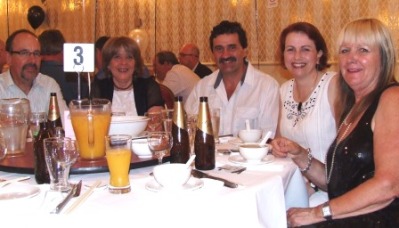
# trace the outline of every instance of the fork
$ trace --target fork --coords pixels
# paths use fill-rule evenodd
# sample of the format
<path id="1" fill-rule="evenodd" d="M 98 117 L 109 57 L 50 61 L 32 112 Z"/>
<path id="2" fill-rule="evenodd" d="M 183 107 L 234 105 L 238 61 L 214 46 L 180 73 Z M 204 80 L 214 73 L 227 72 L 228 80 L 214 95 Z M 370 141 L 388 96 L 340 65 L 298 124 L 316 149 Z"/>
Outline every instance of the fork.
<path id="1" fill-rule="evenodd" d="M 70 200 L 71 199 L 74 197 L 78 197 L 80 195 L 82 183 L 82 180 L 80 180 L 77 184 L 73 185 L 72 189 L 71 190 L 62 202 L 57 205 L 55 209 L 51 213 L 59 214 L 61 211 Z"/>

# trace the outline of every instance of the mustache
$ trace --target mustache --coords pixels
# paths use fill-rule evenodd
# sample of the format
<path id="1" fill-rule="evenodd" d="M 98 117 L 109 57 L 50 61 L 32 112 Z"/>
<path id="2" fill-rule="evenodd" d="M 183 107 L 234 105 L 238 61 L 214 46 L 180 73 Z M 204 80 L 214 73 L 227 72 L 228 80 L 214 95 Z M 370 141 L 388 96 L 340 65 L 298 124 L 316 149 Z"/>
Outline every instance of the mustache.
<path id="1" fill-rule="evenodd" d="M 237 58 L 235 57 L 229 57 L 227 58 L 221 58 L 219 59 L 219 63 L 223 63 L 228 61 L 232 61 L 236 62 L 237 60 Z"/>
<path id="2" fill-rule="evenodd" d="M 38 70 L 38 66 L 36 64 L 32 63 L 28 63 L 24 65 L 23 64 L 22 70 L 24 70 L 29 67 L 31 67 L 35 69 L 36 70 Z"/>

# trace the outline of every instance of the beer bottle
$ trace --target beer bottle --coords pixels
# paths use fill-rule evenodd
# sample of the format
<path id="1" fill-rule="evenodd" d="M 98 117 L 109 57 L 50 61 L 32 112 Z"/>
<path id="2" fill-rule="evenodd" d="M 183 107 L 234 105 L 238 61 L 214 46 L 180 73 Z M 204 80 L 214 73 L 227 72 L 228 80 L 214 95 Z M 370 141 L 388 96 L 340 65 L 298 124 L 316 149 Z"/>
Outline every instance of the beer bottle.
<path id="1" fill-rule="evenodd" d="M 46 119 L 44 119 L 40 124 L 40 128 L 39 132 L 34 141 L 34 146 L 33 150 L 34 154 L 34 169 L 35 179 L 37 183 L 37 184 L 50 183 L 49 170 L 48 172 L 47 165 L 45 159 L 43 140 L 52 136 L 51 132 L 50 132 L 48 127 L 48 123 Z"/>
<path id="2" fill-rule="evenodd" d="M 61 127 L 62 129 L 62 123 L 59 108 L 57 98 L 57 94 L 53 92 L 51 93 L 50 94 L 50 98 L 48 114 L 48 125 L 49 129 L 53 136 L 54 134 L 55 136 L 55 130 L 57 127 Z"/>
<path id="3" fill-rule="evenodd" d="M 207 97 L 200 97 L 200 101 L 197 122 L 197 128 L 195 136 L 194 149 L 196 157 L 195 158 L 195 165 L 196 169 L 203 170 L 211 170 L 215 168 L 215 144 L 212 127 L 210 113 L 208 105 L 208 101 Z"/>
<path id="4" fill-rule="evenodd" d="M 175 97 L 173 117 L 172 128 L 173 145 L 170 151 L 170 163 L 186 163 L 188 160 L 190 155 L 190 151 L 189 138 L 187 128 L 187 124 L 185 115 L 182 101 L 184 99 L 180 96 Z"/>

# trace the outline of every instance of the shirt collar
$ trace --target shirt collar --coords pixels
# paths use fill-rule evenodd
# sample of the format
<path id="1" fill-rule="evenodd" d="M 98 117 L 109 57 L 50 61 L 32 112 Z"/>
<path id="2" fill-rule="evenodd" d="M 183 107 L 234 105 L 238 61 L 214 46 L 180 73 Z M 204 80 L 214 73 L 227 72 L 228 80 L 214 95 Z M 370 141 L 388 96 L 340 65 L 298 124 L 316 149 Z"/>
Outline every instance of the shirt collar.
<path id="1" fill-rule="evenodd" d="M 220 70 L 219 71 L 215 81 L 213 88 L 214 86 L 214 90 L 215 89 L 219 86 L 223 78 L 223 76 Z M 241 86 L 244 83 L 246 75 L 248 68 L 248 61 L 243 62 L 245 63 L 246 68 L 244 72 L 240 82 L 241 82 Z"/>

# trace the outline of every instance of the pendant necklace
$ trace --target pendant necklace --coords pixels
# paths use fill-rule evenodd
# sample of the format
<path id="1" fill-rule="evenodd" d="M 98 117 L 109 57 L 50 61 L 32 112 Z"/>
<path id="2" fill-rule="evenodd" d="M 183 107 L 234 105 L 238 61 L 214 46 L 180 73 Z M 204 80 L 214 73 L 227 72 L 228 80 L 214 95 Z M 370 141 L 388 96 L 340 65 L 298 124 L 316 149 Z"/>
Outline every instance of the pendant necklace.
<path id="1" fill-rule="evenodd" d="M 334 162 L 337 149 L 339 142 L 341 142 L 345 137 L 352 124 L 352 122 L 347 123 L 348 118 L 351 114 L 353 109 L 353 106 L 352 108 L 348 113 L 343 121 L 340 125 L 337 132 L 336 143 L 333 152 L 331 165 L 330 172 L 327 172 L 327 155 L 326 157 L 325 170 L 327 178 L 327 185 L 330 181 L 334 165 Z M 338 135 L 344 125 L 345 125 L 345 130 L 341 136 L 342 137 L 338 138 Z"/>
<path id="2" fill-rule="evenodd" d="M 313 86 L 312 86 L 310 94 L 312 93 L 314 88 L 315 88 L 319 74 L 317 71 L 317 74 L 313 83 Z M 304 102 L 300 101 L 298 103 L 297 109 L 300 113 L 301 112 L 303 103 Z M 297 93 L 299 99 L 298 100 L 300 99 L 299 91 L 298 86 L 296 82 L 296 80 L 294 81 Z"/>

